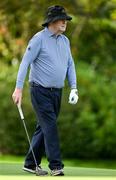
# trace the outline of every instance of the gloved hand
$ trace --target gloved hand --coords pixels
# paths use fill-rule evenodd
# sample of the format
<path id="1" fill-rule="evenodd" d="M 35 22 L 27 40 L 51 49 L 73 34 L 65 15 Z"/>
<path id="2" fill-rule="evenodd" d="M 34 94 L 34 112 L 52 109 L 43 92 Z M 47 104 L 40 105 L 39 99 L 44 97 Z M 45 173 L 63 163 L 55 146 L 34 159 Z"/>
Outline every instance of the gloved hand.
<path id="1" fill-rule="evenodd" d="M 69 103 L 72 104 L 76 104 L 78 102 L 79 96 L 78 98 L 78 93 L 77 89 L 72 89 L 69 96 Z"/>

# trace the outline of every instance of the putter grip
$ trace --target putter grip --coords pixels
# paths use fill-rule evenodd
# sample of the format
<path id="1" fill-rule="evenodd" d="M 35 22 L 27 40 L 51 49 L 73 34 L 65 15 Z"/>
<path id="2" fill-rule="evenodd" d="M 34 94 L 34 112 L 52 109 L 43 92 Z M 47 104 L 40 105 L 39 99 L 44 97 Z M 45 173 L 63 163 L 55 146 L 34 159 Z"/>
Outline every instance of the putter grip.
<path id="1" fill-rule="evenodd" d="M 24 118 L 23 112 L 21 106 L 17 105 L 20 116 L 23 121 Z"/>

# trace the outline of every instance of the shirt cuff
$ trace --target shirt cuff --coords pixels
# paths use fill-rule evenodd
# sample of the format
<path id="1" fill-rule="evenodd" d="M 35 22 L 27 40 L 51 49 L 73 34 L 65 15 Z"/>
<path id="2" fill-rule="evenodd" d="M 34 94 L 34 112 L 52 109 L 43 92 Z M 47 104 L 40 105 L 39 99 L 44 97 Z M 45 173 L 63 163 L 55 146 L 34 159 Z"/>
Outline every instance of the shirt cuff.
<path id="1" fill-rule="evenodd" d="M 71 85 L 71 89 L 77 89 L 77 88 L 76 84 L 72 84 L 74 85 Z"/>
<path id="2" fill-rule="evenodd" d="M 23 88 L 23 82 L 21 81 L 17 81 L 16 84 L 16 88 L 24 89 Z"/>

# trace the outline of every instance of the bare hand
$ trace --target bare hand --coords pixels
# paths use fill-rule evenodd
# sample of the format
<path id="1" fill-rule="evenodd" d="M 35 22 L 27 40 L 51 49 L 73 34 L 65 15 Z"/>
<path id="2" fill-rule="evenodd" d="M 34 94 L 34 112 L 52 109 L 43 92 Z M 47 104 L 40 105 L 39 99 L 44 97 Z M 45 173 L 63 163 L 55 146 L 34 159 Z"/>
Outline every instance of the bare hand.
<path id="1" fill-rule="evenodd" d="M 22 97 L 22 89 L 18 88 L 16 88 L 13 93 L 12 96 L 14 103 L 18 105 L 21 105 Z"/>

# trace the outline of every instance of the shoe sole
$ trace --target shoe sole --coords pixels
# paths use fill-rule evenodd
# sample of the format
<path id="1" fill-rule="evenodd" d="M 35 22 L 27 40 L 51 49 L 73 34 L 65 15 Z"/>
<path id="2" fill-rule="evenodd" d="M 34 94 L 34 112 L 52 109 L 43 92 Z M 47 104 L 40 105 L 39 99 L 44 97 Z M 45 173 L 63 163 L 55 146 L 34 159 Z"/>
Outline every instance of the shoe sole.
<path id="1" fill-rule="evenodd" d="M 36 171 L 29 169 L 25 167 L 22 168 L 22 169 L 27 172 L 34 174 L 36 174 L 37 176 L 47 176 L 48 175 L 48 171 L 46 174 L 40 174 L 37 175 L 36 173 Z"/>
<path id="2" fill-rule="evenodd" d="M 25 167 L 22 168 L 22 169 L 27 172 L 35 174 L 37 173 L 33 170 L 29 169 Z"/>
<path id="3" fill-rule="evenodd" d="M 64 173 L 54 173 L 56 174 L 51 174 L 51 176 L 64 176 Z"/>
<path id="4" fill-rule="evenodd" d="M 60 171 L 58 172 L 51 173 L 51 176 L 64 176 L 64 172 Z"/>

